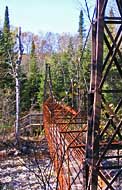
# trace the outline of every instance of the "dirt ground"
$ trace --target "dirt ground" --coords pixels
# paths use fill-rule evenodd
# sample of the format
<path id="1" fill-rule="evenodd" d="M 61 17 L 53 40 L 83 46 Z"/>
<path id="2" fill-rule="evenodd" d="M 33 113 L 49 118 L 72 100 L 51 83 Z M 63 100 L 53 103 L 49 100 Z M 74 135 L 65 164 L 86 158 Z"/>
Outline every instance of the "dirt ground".
<path id="1" fill-rule="evenodd" d="M 43 139 L 37 140 L 23 139 L 21 142 L 21 146 L 18 150 L 14 144 L 14 140 L 4 141 L 0 142 L 0 190 L 48 190 L 55 189 L 55 176 L 48 148 L 47 142 L 45 138 L 41 138 Z"/>

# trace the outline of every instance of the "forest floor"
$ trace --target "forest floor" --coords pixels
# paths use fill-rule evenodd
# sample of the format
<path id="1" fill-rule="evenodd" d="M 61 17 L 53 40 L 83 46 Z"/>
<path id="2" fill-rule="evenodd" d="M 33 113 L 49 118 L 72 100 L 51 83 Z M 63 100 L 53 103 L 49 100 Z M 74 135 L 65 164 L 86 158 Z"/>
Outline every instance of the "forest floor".
<path id="1" fill-rule="evenodd" d="M 21 145 L 21 147 L 18 151 L 14 145 L 14 139 L 11 141 L 0 141 L 0 190 L 48 190 L 55 189 L 55 176 L 52 163 L 51 161 L 47 143 L 45 136 L 38 141 L 22 140 Z"/>

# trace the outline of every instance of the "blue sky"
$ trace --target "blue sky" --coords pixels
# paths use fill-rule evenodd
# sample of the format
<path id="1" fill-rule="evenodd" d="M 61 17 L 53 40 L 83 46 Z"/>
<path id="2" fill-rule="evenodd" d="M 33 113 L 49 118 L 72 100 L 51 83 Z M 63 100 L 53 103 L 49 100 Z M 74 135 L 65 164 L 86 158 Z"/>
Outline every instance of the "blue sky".
<path id="1" fill-rule="evenodd" d="M 22 31 L 28 31 L 32 32 L 37 33 L 40 31 L 45 32 L 49 31 L 58 33 L 67 32 L 76 33 L 78 30 L 78 26 L 80 10 L 80 5 L 79 0 L 1 0 L 0 7 L 0 17 L 3 21 L 4 20 L 4 16 L 5 6 L 8 5 L 9 9 L 10 24 L 14 26 L 20 26 L 22 27 Z M 83 2 L 83 0 L 80 1 Z"/>
<path id="2" fill-rule="evenodd" d="M 20 26 L 22 27 L 22 31 L 27 31 L 35 33 L 42 32 L 51 32 L 60 33 L 65 32 L 76 33 L 78 30 L 79 16 L 81 7 L 85 9 L 85 0 L 0 0 L 0 23 L 1 25 L 4 19 L 5 6 L 7 5 L 9 8 L 9 10 L 10 24 L 14 26 Z M 90 9 L 90 14 L 92 15 L 96 0 L 87 0 L 88 5 Z M 89 24 L 86 9 L 84 13 L 85 20 L 85 24 L 88 28 Z M 113 3 L 116 0 L 112 0 Z M 108 1 L 111 2 L 111 0 Z"/>

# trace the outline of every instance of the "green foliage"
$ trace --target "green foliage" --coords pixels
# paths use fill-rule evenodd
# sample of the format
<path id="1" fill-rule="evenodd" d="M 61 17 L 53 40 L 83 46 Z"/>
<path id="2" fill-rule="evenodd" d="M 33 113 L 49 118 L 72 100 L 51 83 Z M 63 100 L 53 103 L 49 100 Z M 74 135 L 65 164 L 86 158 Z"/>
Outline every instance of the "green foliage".
<path id="1" fill-rule="evenodd" d="M 114 59 L 113 61 L 110 68 L 109 67 L 110 61 L 108 60 L 106 65 L 105 66 L 103 74 L 105 75 L 106 71 L 107 71 L 107 76 L 105 81 L 103 85 L 103 89 L 106 90 L 120 90 L 122 85 L 122 81 L 121 74 L 120 74 L 118 69 L 116 65 Z M 117 30 L 118 30 L 116 25 L 114 24 L 109 24 L 107 25 L 109 32 L 110 34 L 111 32 L 111 38 L 110 36 L 107 32 L 105 33 L 110 47 L 111 47 L 116 36 Z M 114 95 L 116 94 L 114 93 L 107 93 L 104 95 L 106 100 L 109 103 L 113 103 L 116 107 L 118 100 L 122 97 L 121 94 Z M 106 61 L 106 59 L 110 50 L 110 49 L 105 43 L 104 46 L 104 61 Z M 121 68 L 121 61 L 122 61 L 120 57 L 116 54 L 116 61 L 120 66 Z M 111 7 L 109 14 L 110 17 L 114 17 L 114 12 L 112 8 Z M 113 42 L 112 40 L 113 38 Z M 108 69 L 108 71 L 106 70 Z"/>
<path id="2" fill-rule="evenodd" d="M 82 52 L 84 45 L 85 34 L 84 17 L 83 12 L 81 9 L 79 19 L 79 23 L 78 36 L 72 36 L 66 35 L 62 36 L 58 35 L 55 45 L 51 44 L 51 36 L 48 35 L 47 39 L 42 37 L 42 40 L 39 36 L 31 37 L 27 36 L 28 40 L 26 45 L 30 47 L 31 43 L 31 52 L 29 48 L 26 63 L 29 69 L 25 71 L 20 70 L 19 76 L 21 81 L 20 88 L 20 98 L 21 112 L 29 111 L 33 103 L 34 104 L 38 104 L 38 106 L 43 104 L 44 82 L 44 67 L 43 69 L 44 62 L 50 65 L 51 70 L 53 93 L 59 101 L 63 99 L 67 103 L 77 109 L 78 107 L 78 93 L 80 93 L 80 106 L 83 107 L 84 105 L 83 101 L 86 97 L 86 85 L 89 90 L 90 74 L 91 52 L 90 38 L 88 41 L 84 53 Z M 10 30 L 10 25 L 8 7 L 6 7 L 4 24 L 2 32 L 0 34 L 0 81 L 1 79 L 0 88 L 3 89 L 14 89 L 15 84 L 13 78 L 10 73 L 11 69 L 11 61 L 15 61 L 14 41 L 13 36 Z M 113 89 L 121 89 L 122 81 L 115 65 L 113 64 L 103 88 L 104 90 Z M 106 94 L 105 97 L 108 103 L 111 102 L 116 103 L 118 101 L 118 97 L 114 97 L 113 94 Z M 112 34 L 113 38 L 115 37 L 117 30 L 113 25 L 109 25 L 109 29 Z M 108 52 L 108 47 L 104 45 L 104 60 Z M 113 17 L 113 12 L 111 8 L 110 12 L 110 16 Z M 111 44 L 111 40 L 106 33 L 106 35 L 108 40 Z M 49 96 L 49 85 L 47 91 Z M 121 62 L 120 57 L 118 60 L 120 64 Z M 35 41 L 38 37 L 39 41 Z M 37 45 L 40 46 L 36 49 Z"/>
<path id="3" fill-rule="evenodd" d="M 89 87 L 90 75 L 90 65 L 91 57 L 90 44 L 90 40 L 89 38 L 86 44 L 85 39 L 85 35 L 86 37 L 85 31 L 86 33 L 84 22 L 84 15 L 82 10 L 80 11 L 79 22 L 79 31 L 78 29 L 79 35 L 79 41 L 78 48 L 76 56 L 77 56 L 77 63 L 76 61 L 77 69 L 77 76 L 76 81 L 77 87 L 76 92 L 77 90 L 76 102 L 76 106 L 78 110 L 86 110 L 86 102 L 87 96 L 86 98 L 86 93 Z"/>
<path id="4" fill-rule="evenodd" d="M 42 107 L 43 102 L 44 96 L 43 98 L 44 94 L 44 73 L 45 72 L 41 71 L 40 76 L 40 81 L 39 86 L 40 84 L 39 89 L 39 91 L 37 95 L 38 102 L 40 106 L 41 109 Z"/>
<path id="5" fill-rule="evenodd" d="M 5 13 L 4 27 L 4 33 L 8 33 L 9 35 L 10 29 L 10 24 L 9 19 L 8 6 L 6 6 Z"/>
<path id="6" fill-rule="evenodd" d="M 1 78 L 2 82 L 0 87 L 2 88 L 6 88 L 10 87 L 11 89 L 14 85 L 13 86 L 14 81 L 12 76 L 11 73 L 12 75 L 11 68 L 11 62 L 13 62 L 14 56 L 15 53 L 13 52 L 14 46 L 14 44 L 10 30 L 10 26 L 9 17 L 8 8 L 6 5 L 5 13 L 5 17 L 4 21 L 3 32 L 1 32 L 0 37 L 0 68 Z"/>
<path id="7" fill-rule="evenodd" d="M 26 75 L 22 72 L 21 71 L 20 78 L 21 81 L 20 86 L 20 111 L 21 113 L 29 110 L 31 106 L 31 100 L 29 92 L 30 90 L 29 82 Z"/>
<path id="8" fill-rule="evenodd" d="M 35 50 L 35 44 L 33 39 L 31 49 L 30 59 L 29 66 L 29 79 L 32 85 L 34 85 L 34 84 L 36 80 L 36 75 L 38 72 L 37 64 L 37 60 Z"/>
<path id="9" fill-rule="evenodd" d="M 38 96 L 40 84 L 40 75 L 37 65 L 37 61 L 36 52 L 34 40 L 32 41 L 31 52 L 30 56 L 29 69 L 29 80 L 28 78 L 29 85 L 28 83 L 29 87 L 29 96 L 32 104 L 36 104 L 38 101 L 37 102 L 38 97 L 37 99 Z"/>
<path id="10" fill-rule="evenodd" d="M 14 107 L 15 99 L 15 89 L 14 91 L 15 85 L 15 81 L 13 77 L 12 64 L 14 61 L 15 54 L 14 49 L 14 40 L 12 34 L 10 30 L 10 26 L 9 15 L 8 7 L 6 5 L 5 14 L 3 29 L 0 32 L 0 82 L 0 90 L 2 93 L 2 97 L 3 97 L 1 101 L 2 108 L 0 111 L 1 118 L 4 124 L 8 125 L 12 123 L 14 118 L 13 119 L 13 115 L 15 114 L 15 105 Z"/>
<path id="11" fill-rule="evenodd" d="M 54 54 L 51 59 L 51 69 L 52 73 L 53 89 L 54 95 L 60 100 L 65 96 L 69 88 L 70 84 L 70 78 L 69 61 L 69 55 L 65 52 L 60 55 L 58 55 Z"/>
<path id="12" fill-rule="evenodd" d="M 85 31 L 84 22 L 84 17 L 82 9 L 81 8 L 79 19 L 79 30 L 78 28 L 79 36 L 79 54 L 81 54 L 83 49 L 85 35 Z"/>

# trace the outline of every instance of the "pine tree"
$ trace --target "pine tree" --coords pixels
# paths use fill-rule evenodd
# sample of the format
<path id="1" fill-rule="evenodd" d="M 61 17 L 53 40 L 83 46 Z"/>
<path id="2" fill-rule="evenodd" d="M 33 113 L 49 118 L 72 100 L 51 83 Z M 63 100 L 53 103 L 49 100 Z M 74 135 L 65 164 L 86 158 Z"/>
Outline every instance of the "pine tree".
<path id="1" fill-rule="evenodd" d="M 3 30 L 4 45 L 5 57 L 5 63 L 8 64 L 9 64 L 10 60 L 10 54 L 12 58 L 12 55 L 11 55 L 13 52 L 13 42 L 10 30 L 10 25 L 9 16 L 8 7 L 6 6 L 5 12 L 5 16 Z"/>
<path id="2" fill-rule="evenodd" d="M 8 7 L 6 6 L 5 12 L 5 16 L 3 29 L 4 37 L 5 40 L 8 41 L 10 36 L 10 27 L 9 14 Z"/>
<path id="3" fill-rule="evenodd" d="M 44 79 L 45 79 L 44 75 L 44 71 L 41 71 L 39 85 L 39 90 L 37 98 L 38 98 L 38 102 L 40 106 L 41 109 L 43 104 L 44 98 Z"/>
<path id="4" fill-rule="evenodd" d="M 2 88 L 6 88 L 10 87 L 10 89 L 13 85 L 13 77 L 10 75 L 12 74 L 11 71 L 11 62 L 13 62 L 14 57 L 14 53 L 13 51 L 14 45 L 12 37 L 10 30 L 10 26 L 9 15 L 8 8 L 6 5 L 5 13 L 5 17 L 4 22 L 3 31 L 1 31 L 0 38 L 0 67 L 1 65 L 0 70 L 2 74 L 2 81 L 1 86 Z"/>
<path id="5" fill-rule="evenodd" d="M 75 52 L 76 53 L 74 49 L 73 38 L 74 37 L 70 37 L 68 47 L 68 53 L 67 51 L 69 59 L 70 60 L 66 60 L 69 62 L 69 72 L 70 80 L 69 78 L 70 84 L 70 86 L 68 92 L 69 90 L 68 95 L 68 97 L 69 105 L 75 108 L 76 108 L 76 92 L 77 94 L 76 89 L 76 82 L 77 84 L 76 79 L 77 72 L 76 67 L 75 56 Z"/>
<path id="6" fill-rule="evenodd" d="M 30 59 L 29 68 L 29 80 L 30 80 L 33 86 L 34 81 L 35 83 L 37 72 L 38 74 L 37 61 L 35 50 L 35 44 L 33 39 L 31 47 Z"/>
<path id="7" fill-rule="evenodd" d="M 79 31 L 79 43 L 77 57 L 77 72 L 76 70 L 77 74 L 77 98 L 76 96 L 77 101 L 76 99 L 77 104 L 77 108 L 80 112 L 81 108 L 82 105 L 80 104 L 83 102 L 82 95 L 81 93 L 85 93 L 83 91 L 85 90 L 84 75 L 84 60 L 85 58 L 83 53 L 84 49 L 83 51 L 84 43 L 85 33 L 84 18 L 83 11 L 81 8 L 79 19 L 79 28 L 78 33 Z"/>
<path id="8" fill-rule="evenodd" d="M 13 54 L 13 49 L 14 45 L 10 30 L 10 25 L 8 8 L 6 5 L 5 14 L 3 29 L 0 33 L 0 81 L 1 79 L 0 86 L 0 90 L 2 93 L 3 98 L 2 100 L 2 104 L 4 104 L 4 109 L 2 109 L 2 118 L 4 121 L 4 122 L 9 124 L 12 117 L 12 115 L 10 114 L 14 113 L 15 110 L 11 111 L 11 107 L 12 109 L 14 107 L 13 103 L 14 91 L 14 83 L 15 85 L 14 79 L 12 75 L 12 71 L 11 64 L 13 62 L 14 52 Z"/>
<path id="9" fill-rule="evenodd" d="M 37 103 L 37 98 L 39 90 L 39 85 L 40 77 L 37 65 L 36 49 L 35 46 L 34 40 L 32 40 L 31 52 L 30 55 L 29 70 L 29 76 L 30 92 L 30 96 L 32 103 L 33 104 Z"/>
<path id="10" fill-rule="evenodd" d="M 20 89 L 20 113 L 22 113 L 29 110 L 31 105 L 30 90 L 30 85 L 27 77 L 23 70 L 20 70 L 20 72 L 19 77 L 21 78 Z"/>
<path id="11" fill-rule="evenodd" d="M 3 34 L 0 30 L 0 77 L 1 83 L 0 84 L 0 88 L 3 88 L 4 76 L 5 71 L 4 66 L 4 43 Z"/>
<path id="12" fill-rule="evenodd" d="M 83 12 L 81 9 L 79 19 L 79 27 L 78 31 L 79 35 L 79 48 L 78 48 L 80 52 L 79 51 L 80 56 L 83 49 L 84 40 L 85 34 L 84 20 L 84 17 Z"/>

